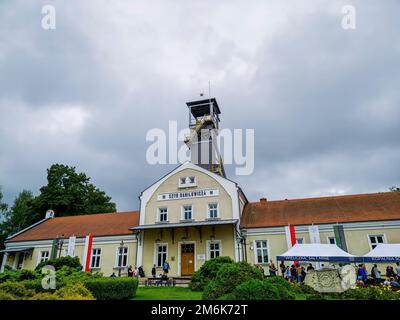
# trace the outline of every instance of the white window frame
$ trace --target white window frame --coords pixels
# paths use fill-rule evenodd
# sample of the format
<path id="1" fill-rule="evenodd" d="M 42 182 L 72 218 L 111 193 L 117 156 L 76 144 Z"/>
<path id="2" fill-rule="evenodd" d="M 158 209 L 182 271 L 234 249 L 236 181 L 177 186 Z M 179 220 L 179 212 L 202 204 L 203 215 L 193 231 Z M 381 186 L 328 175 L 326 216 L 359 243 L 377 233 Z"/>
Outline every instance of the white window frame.
<path id="1" fill-rule="evenodd" d="M 211 202 L 206 204 L 208 205 L 206 206 L 207 210 L 207 218 L 210 219 L 216 219 L 220 218 L 219 207 L 219 203 L 217 202 Z M 217 209 L 217 213 L 216 217 L 211 217 L 210 214 L 210 205 L 215 205 L 217 206 L 216 211 Z"/>
<path id="2" fill-rule="evenodd" d="M 93 269 L 100 269 L 101 267 L 102 248 L 92 248 L 92 250 L 90 262 L 90 268 Z M 98 266 L 94 266 L 92 265 L 93 263 L 94 257 L 95 255 L 97 259 L 98 257 Z M 94 251 L 97 250 L 99 250 L 99 254 L 94 255 Z M 118 259 L 117 257 L 117 261 L 118 263 Z"/>
<path id="3" fill-rule="evenodd" d="M 191 204 L 186 204 L 181 206 L 181 220 L 183 221 L 187 221 L 194 220 L 194 214 L 193 205 Z M 185 219 L 185 207 L 187 207 L 190 206 L 191 208 L 191 218 L 189 219 Z"/>
<path id="4" fill-rule="evenodd" d="M 168 261 L 168 254 L 169 252 L 168 243 L 155 243 L 154 246 L 154 259 L 153 264 L 156 265 L 156 268 L 161 268 L 164 266 L 162 265 L 158 266 L 158 248 L 162 246 L 165 246 L 166 248 L 166 257 L 165 261 Z"/>
<path id="5" fill-rule="evenodd" d="M 119 245 L 116 249 L 115 267 L 116 268 L 124 268 L 128 267 L 129 263 L 129 248 L 128 246 L 124 246 L 122 247 L 128 249 L 127 250 L 126 254 L 127 258 L 126 261 L 126 265 L 123 265 L 119 266 L 118 264 L 119 258 L 118 260 L 119 254 L 119 249 L 121 248 Z M 123 262 L 123 258 L 122 261 L 120 262 Z"/>
<path id="6" fill-rule="evenodd" d="M 38 254 L 37 263 L 38 266 L 42 261 L 48 261 L 50 258 L 50 251 L 48 250 L 40 250 Z M 42 259 L 42 253 L 43 253 L 46 252 L 48 253 L 47 259 L 43 260 L 45 259 Z"/>
<path id="7" fill-rule="evenodd" d="M 208 240 L 206 241 L 207 249 L 207 260 L 210 260 L 211 258 L 211 250 L 210 245 L 213 244 L 218 243 L 219 245 L 219 257 L 222 256 L 222 241 L 220 240 Z"/>
<path id="8" fill-rule="evenodd" d="M 264 264 L 264 265 L 268 264 L 271 256 L 270 257 L 270 253 L 269 240 L 267 239 L 256 239 L 253 244 L 253 248 L 255 264 Z M 267 260 L 269 261 L 264 262 L 260 262 L 258 261 L 258 257 L 257 250 L 258 250 L 257 246 L 257 242 L 263 242 L 261 241 L 266 241 L 267 243 L 267 247 L 266 245 L 268 259 Z M 260 248 L 261 250 L 265 248 Z M 262 258 L 264 257 L 262 254 Z"/>
<path id="9" fill-rule="evenodd" d="M 335 236 L 327 236 L 327 244 L 331 244 L 330 239 L 334 239 L 334 243 L 332 243 L 336 245 L 336 240 Z"/>
<path id="10" fill-rule="evenodd" d="M 165 223 L 169 221 L 169 214 L 168 210 L 169 211 L 167 206 L 163 206 L 158 208 L 157 209 L 157 217 L 156 221 L 158 222 Z M 162 209 L 166 209 L 166 220 L 162 221 L 161 218 L 161 211 Z"/>
<path id="11" fill-rule="evenodd" d="M 384 245 L 386 242 L 387 244 L 386 235 L 383 233 L 377 233 L 375 234 L 369 234 L 367 235 L 368 239 L 368 243 L 369 243 L 370 250 L 373 250 L 373 245 L 371 241 L 371 237 L 382 237 Z M 380 243 L 378 243 L 373 244 L 376 245 Z"/>

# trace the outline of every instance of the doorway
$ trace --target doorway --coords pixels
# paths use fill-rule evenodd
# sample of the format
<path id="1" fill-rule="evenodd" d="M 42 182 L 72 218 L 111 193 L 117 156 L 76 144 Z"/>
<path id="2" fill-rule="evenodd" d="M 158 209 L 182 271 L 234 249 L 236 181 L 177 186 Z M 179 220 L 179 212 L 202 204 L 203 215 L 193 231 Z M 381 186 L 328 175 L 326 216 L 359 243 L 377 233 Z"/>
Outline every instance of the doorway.
<path id="1" fill-rule="evenodd" d="M 181 244 L 181 275 L 184 276 L 190 276 L 193 274 L 195 267 L 195 244 L 193 243 L 183 243 L 185 244 Z"/>

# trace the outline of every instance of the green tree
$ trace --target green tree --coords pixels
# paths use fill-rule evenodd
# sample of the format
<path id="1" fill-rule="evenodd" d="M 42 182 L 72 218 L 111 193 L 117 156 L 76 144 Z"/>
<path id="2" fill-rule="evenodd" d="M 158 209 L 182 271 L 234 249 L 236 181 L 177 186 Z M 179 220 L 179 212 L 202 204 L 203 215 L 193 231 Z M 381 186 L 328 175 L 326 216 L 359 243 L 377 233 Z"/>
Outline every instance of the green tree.
<path id="1" fill-rule="evenodd" d="M 7 232 L 4 227 L 4 222 L 7 218 L 8 210 L 8 206 L 7 204 L 3 202 L 3 194 L 1 188 L 0 189 L 0 249 L 1 251 L 4 247 L 4 242 L 7 236 Z M 0 253 L 0 258 L 2 258 L 2 256 Z"/>
<path id="2" fill-rule="evenodd" d="M 35 222 L 33 217 L 35 216 L 34 211 L 32 207 L 32 202 L 34 198 L 32 191 L 24 190 L 16 197 L 12 206 L 5 216 L 6 218 L 3 224 L 8 233 L 11 234 L 15 233 L 25 228 Z"/>
<path id="3" fill-rule="evenodd" d="M 400 192 L 400 187 L 396 187 L 394 186 L 390 188 L 390 191 L 395 192 Z"/>
<path id="4" fill-rule="evenodd" d="M 42 187 L 39 195 L 32 202 L 36 216 L 34 220 L 40 219 L 48 209 L 53 209 L 57 216 L 63 216 L 87 214 L 98 213 L 112 212 L 116 211 L 116 207 L 115 203 L 111 202 L 111 198 L 105 192 L 100 190 L 91 183 L 89 177 L 84 173 L 77 173 L 75 167 L 72 167 L 60 164 L 53 164 L 47 171 L 47 185 Z"/>

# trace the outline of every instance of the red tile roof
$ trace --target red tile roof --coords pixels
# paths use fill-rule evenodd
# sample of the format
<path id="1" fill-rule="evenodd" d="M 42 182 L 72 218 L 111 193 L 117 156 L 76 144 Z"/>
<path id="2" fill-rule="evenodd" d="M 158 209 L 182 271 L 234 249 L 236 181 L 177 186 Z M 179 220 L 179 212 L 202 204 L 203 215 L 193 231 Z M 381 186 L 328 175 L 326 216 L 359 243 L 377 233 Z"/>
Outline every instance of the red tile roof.
<path id="1" fill-rule="evenodd" d="M 102 236 L 125 235 L 132 234 L 132 231 L 128 229 L 139 225 L 139 211 L 133 211 L 131 212 L 108 213 L 60 217 L 51 218 L 11 238 L 7 242 L 27 241 L 36 240 L 43 240 L 54 239 L 59 236 L 67 237 L 71 236 L 84 237 L 90 233 L 94 236 Z"/>
<path id="2" fill-rule="evenodd" d="M 249 228 L 256 227 L 267 227 L 284 226 L 289 224 L 296 225 L 334 223 L 392 220 L 400 220 L 400 192 L 386 192 L 382 193 L 340 196 L 287 200 L 255 202 L 247 204 L 243 212 L 240 226 Z"/>

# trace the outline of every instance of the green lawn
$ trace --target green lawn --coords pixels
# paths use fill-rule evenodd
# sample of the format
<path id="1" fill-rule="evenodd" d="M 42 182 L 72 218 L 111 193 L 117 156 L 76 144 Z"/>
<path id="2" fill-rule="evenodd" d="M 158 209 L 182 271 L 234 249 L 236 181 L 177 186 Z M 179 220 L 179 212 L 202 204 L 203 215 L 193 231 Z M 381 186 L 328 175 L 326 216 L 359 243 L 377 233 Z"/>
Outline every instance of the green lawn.
<path id="1" fill-rule="evenodd" d="M 202 292 L 194 292 L 189 289 L 184 287 L 139 287 L 137 290 L 136 296 L 132 299 L 137 300 L 201 300 Z"/>

